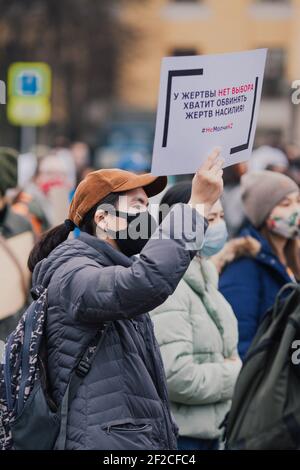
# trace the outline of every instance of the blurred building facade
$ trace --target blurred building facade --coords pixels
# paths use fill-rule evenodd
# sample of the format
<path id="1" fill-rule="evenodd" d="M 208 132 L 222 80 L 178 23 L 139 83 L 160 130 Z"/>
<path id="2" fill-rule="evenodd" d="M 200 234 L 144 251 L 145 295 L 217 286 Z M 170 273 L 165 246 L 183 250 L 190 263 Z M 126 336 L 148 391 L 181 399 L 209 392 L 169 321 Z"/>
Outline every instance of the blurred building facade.
<path id="1" fill-rule="evenodd" d="M 155 112 L 158 97 L 160 66 L 161 57 L 179 55 L 210 54 L 245 50 L 265 47 L 269 49 L 264 82 L 263 97 L 260 113 L 257 136 L 271 135 L 290 140 L 300 140 L 300 106 L 293 105 L 291 99 L 291 85 L 294 80 L 300 79 L 300 56 L 298 48 L 300 43 L 300 0 L 140 0 L 139 2 L 126 4 L 122 13 L 123 19 L 137 31 L 137 38 L 124 57 L 119 80 L 119 100 L 127 109 Z"/>

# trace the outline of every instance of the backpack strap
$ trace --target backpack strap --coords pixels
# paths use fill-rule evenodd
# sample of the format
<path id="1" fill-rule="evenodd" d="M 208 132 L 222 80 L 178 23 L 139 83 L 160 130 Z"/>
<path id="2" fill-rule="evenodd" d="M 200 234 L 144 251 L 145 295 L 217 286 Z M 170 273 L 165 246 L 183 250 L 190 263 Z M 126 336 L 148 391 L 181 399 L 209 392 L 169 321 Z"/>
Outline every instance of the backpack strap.
<path id="1" fill-rule="evenodd" d="M 38 349 L 36 349 L 36 345 L 39 344 L 37 341 L 39 335 L 36 331 L 37 325 L 37 314 L 43 313 L 43 311 L 47 310 L 47 290 L 41 286 L 39 286 L 38 295 L 36 292 L 35 302 L 39 299 L 43 301 L 39 305 L 44 309 L 40 312 L 36 310 L 37 303 L 32 311 L 28 310 L 26 314 L 23 342 L 21 358 L 21 372 L 20 385 L 18 394 L 17 407 L 17 412 L 19 416 L 24 406 L 26 393 L 27 379 L 30 375 L 30 369 L 32 368 L 32 364 L 30 357 L 35 354 L 38 355 Z M 35 342 L 33 338 L 37 338 Z"/>
<path id="2" fill-rule="evenodd" d="M 99 330 L 92 340 L 72 373 L 61 403 L 60 410 L 60 430 L 54 449 L 57 450 L 64 450 L 66 442 L 69 405 L 74 398 L 79 387 L 90 370 L 97 353 L 101 346 L 110 323 L 104 325 L 103 329 Z"/>

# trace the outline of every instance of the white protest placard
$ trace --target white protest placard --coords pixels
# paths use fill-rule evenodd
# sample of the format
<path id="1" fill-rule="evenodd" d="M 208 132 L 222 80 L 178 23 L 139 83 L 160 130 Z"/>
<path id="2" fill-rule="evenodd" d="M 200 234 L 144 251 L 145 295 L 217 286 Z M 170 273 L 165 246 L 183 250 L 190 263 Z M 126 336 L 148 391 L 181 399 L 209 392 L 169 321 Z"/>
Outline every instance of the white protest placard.
<path id="1" fill-rule="evenodd" d="M 170 175 L 194 173 L 209 154 L 214 147 L 218 146 L 222 148 L 221 156 L 225 159 L 224 167 L 246 160 L 251 156 L 260 102 L 267 49 L 259 49 L 250 51 L 202 56 L 168 57 L 162 59 L 160 88 L 153 156 L 151 172 L 155 175 Z"/>

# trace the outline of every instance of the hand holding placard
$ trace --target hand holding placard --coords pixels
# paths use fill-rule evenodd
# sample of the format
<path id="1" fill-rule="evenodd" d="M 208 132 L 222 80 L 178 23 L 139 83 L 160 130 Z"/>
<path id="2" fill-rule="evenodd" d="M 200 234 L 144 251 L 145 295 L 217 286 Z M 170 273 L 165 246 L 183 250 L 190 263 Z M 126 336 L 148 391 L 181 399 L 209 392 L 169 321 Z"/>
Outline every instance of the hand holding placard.
<path id="1" fill-rule="evenodd" d="M 200 211 L 202 215 L 207 216 L 215 202 L 219 199 L 223 191 L 223 172 L 222 168 L 224 161 L 220 156 L 220 150 L 217 146 L 197 171 L 193 178 L 191 196 L 189 203 L 192 207 Z"/>

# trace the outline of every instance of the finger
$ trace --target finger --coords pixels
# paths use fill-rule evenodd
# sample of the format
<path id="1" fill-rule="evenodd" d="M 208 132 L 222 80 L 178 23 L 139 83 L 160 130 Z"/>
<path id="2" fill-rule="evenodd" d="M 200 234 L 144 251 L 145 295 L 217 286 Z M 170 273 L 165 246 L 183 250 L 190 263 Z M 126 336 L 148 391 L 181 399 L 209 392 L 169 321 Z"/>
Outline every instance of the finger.
<path id="1" fill-rule="evenodd" d="M 210 181 L 216 183 L 216 182 L 220 182 L 221 178 L 222 180 L 223 175 L 223 171 L 224 170 L 220 169 L 215 173 L 210 172 L 212 173 L 210 173 L 211 177 L 210 175 Z"/>
<path id="2" fill-rule="evenodd" d="M 211 169 L 210 171 L 214 173 L 216 173 L 221 169 L 222 169 L 223 166 L 225 162 L 224 159 L 220 158 L 214 163 L 214 164 Z"/>
<path id="3" fill-rule="evenodd" d="M 200 166 L 199 170 L 208 170 L 212 167 L 216 160 L 219 156 L 221 151 L 221 148 L 219 147 L 215 147 L 212 152 L 201 166 Z"/>
<path id="4" fill-rule="evenodd" d="M 204 169 L 207 170 L 211 169 L 216 162 L 220 154 L 221 149 L 219 147 L 215 147 L 212 152 L 204 163 Z"/>

